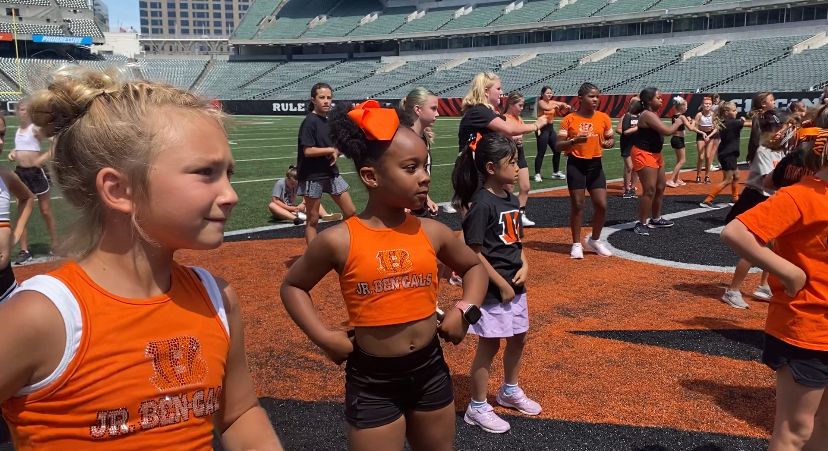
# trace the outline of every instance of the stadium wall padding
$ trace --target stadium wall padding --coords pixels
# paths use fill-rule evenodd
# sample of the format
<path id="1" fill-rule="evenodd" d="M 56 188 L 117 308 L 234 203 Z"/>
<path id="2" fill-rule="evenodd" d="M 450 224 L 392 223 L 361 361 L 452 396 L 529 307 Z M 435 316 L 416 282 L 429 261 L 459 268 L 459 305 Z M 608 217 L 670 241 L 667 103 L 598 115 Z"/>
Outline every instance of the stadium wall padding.
<path id="1" fill-rule="evenodd" d="M 307 100 L 222 100 L 221 104 L 227 113 L 240 115 L 306 115 Z M 663 105 L 658 114 L 662 117 L 670 117 L 674 112 L 673 96 L 680 96 L 686 99 L 688 103 L 688 114 L 693 115 L 697 112 L 707 94 L 693 93 L 689 94 L 662 94 Z M 625 112 L 632 94 L 623 95 L 600 95 L 599 109 L 612 117 L 621 117 Z M 790 103 L 796 100 L 802 100 L 808 108 L 819 105 L 820 91 L 809 92 L 775 92 L 777 107 L 786 109 Z M 456 117 L 461 115 L 462 98 L 440 98 L 438 109 L 440 116 Z M 752 93 L 720 93 L 722 100 L 735 102 L 740 112 L 746 112 L 750 110 L 752 102 Z M 577 96 L 554 96 L 555 100 L 567 103 L 576 107 L 578 103 Z M 526 97 L 526 111 L 532 112 L 537 97 Z M 399 99 L 376 99 L 385 106 L 393 106 L 399 103 Z"/>

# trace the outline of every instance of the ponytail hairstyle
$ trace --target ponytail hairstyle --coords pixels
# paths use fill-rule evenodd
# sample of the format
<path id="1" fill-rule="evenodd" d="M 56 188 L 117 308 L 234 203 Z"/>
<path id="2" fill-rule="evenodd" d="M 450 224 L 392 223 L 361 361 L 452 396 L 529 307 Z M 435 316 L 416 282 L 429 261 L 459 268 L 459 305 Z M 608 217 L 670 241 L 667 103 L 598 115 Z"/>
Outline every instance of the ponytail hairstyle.
<path id="1" fill-rule="evenodd" d="M 306 114 L 309 114 L 314 111 L 314 104 L 312 100 L 315 98 L 319 89 L 326 89 L 330 90 L 333 95 L 333 90 L 329 84 L 322 82 L 318 82 L 312 86 L 311 91 L 310 100 L 307 105 Z"/>
<path id="2" fill-rule="evenodd" d="M 752 98 L 751 111 L 751 117 L 755 116 L 762 112 L 763 108 L 762 103 L 770 96 L 774 93 L 766 91 L 756 93 Z"/>
<path id="3" fill-rule="evenodd" d="M 525 100 L 525 96 L 521 92 L 517 91 L 512 91 L 508 94 L 506 103 L 504 106 L 502 113 L 505 114 L 508 112 L 509 108 L 523 100 Z"/>
<path id="4" fill-rule="evenodd" d="M 400 123 L 408 127 L 412 127 L 417 120 L 417 116 L 414 110 L 415 106 L 423 107 L 430 97 L 437 97 L 433 92 L 423 87 L 414 87 L 405 97 L 401 99 L 397 109 L 400 121 Z M 423 131 L 429 147 L 433 144 L 434 140 L 433 131 L 432 127 L 426 127 Z M 427 133 L 430 129 L 432 133 Z"/>
<path id="5" fill-rule="evenodd" d="M 487 163 L 492 163 L 497 166 L 501 160 L 507 157 L 516 158 L 517 149 L 513 140 L 495 132 L 484 134 L 477 142 L 474 148 L 468 145 L 463 149 L 456 160 L 452 175 L 452 183 L 454 190 L 452 204 L 457 208 L 468 209 L 471 199 L 480 188 L 488 176 L 486 168 Z"/>
<path id="6" fill-rule="evenodd" d="M 675 105 L 675 109 L 682 106 L 687 107 L 687 102 L 683 97 L 679 96 L 675 96 L 672 98 L 673 104 Z"/>
<path id="7" fill-rule="evenodd" d="M 208 101 L 189 92 L 164 84 L 141 81 L 120 82 L 114 72 L 104 72 L 76 66 L 60 69 L 54 73 L 47 87 L 34 93 L 28 100 L 28 112 L 32 120 L 46 137 L 53 137 L 54 166 L 58 183 L 64 196 L 79 212 L 78 218 L 69 236 L 61 245 L 60 254 L 81 258 L 89 254 L 99 242 L 103 230 L 106 208 L 100 199 L 96 184 L 96 178 L 99 171 L 105 168 L 113 168 L 125 174 L 134 195 L 134 208 L 130 219 L 133 231 L 146 241 L 152 242 L 140 226 L 139 219 L 149 204 L 149 170 L 158 152 L 169 147 L 170 137 L 176 131 L 170 120 L 183 114 L 204 118 L 224 129 L 225 115 Z"/>
<path id="8" fill-rule="evenodd" d="M 399 120 L 395 111 L 388 108 L 380 108 L 375 100 L 370 100 L 358 105 L 341 105 L 331 111 L 328 118 L 330 136 L 333 142 L 333 146 L 353 161 L 357 170 L 376 164 L 381 158 L 384 152 L 389 148 L 394 136 L 399 128 Z M 375 104 L 381 118 L 376 126 L 386 134 L 380 139 L 369 137 L 369 132 L 375 124 L 358 124 L 349 113 L 371 103 Z M 366 122 L 375 122 L 367 119 L 368 113 L 363 117 Z"/>
<path id="9" fill-rule="evenodd" d="M 491 109 L 496 110 L 495 106 L 491 105 L 486 94 L 486 90 L 494 85 L 496 81 L 500 80 L 498 76 L 492 72 L 484 72 L 482 73 L 478 73 L 472 80 L 471 85 L 469 90 L 463 99 L 462 104 L 462 110 L 465 111 L 470 108 L 477 105 L 484 105 Z"/>
<path id="10" fill-rule="evenodd" d="M 633 115 L 639 115 L 644 109 L 643 105 L 639 97 L 631 97 L 628 112 Z"/>
<path id="11" fill-rule="evenodd" d="M 733 109 L 737 108 L 734 102 L 729 101 L 725 101 L 720 103 L 718 108 L 716 112 L 713 116 L 713 120 L 714 126 L 720 130 L 723 130 L 725 127 L 725 110 Z"/>
<path id="12" fill-rule="evenodd" d="M 423 87 L 414 87 L 405 97 L 401 99 L 398 107 L 398 111 L 401 123 L 406 126 L 411 127 L 417 119 L 417 115 L 414 111 L 414 106 L 424 106 L 430 96 L 436 97 L 436 95 L 431 91 Z"/>
<path id="13" fill-rule="evenodd" d="M 642 110 L 650 110 L 650 104 L 656 97 L 657 91 L 658 93 L 658 88 L 654 87 L 645 87 L 639 94 L 639 98 L 641 102 L 642 106 Z"/>

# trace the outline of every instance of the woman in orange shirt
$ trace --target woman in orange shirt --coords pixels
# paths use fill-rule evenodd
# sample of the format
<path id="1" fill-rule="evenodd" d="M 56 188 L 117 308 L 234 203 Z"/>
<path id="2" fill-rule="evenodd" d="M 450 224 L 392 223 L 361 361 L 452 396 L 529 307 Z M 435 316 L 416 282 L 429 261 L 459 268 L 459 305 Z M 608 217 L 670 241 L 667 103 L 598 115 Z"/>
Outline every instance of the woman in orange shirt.
<path id="1" fill-rule="evenodd" d="M 611 121 L 608 115 L 597 110 L 599 102 L 600 90 L 592 83 L 583 83 L 578 92 L 580 103 L 577 111 L 565 117 L 560 125 L 557 148 L 567 153 L 567 171 L 566 176 L 571 204 L 570 225 L 572 236 L 571 258 L 583 259 L 583 246 L 581 242 L 581 229 L 585 196 L 585 192 L 589 191 L 593 206 L 592 234 L 586 241 L 586 248 L 602 256 L 612 256 L 611 252 L 600 238 L 605 219 L 607 202 L 606 180 L 601 161 L 603 149 L 611 149 L 614 145 L 614 134 Z"/>
<path id="2" fill-rule="evenodd" d="M 517 156 L 519 193 L 518 198 L 521 216 L 522 225 L 525 227 L 533 227 L 535 223 L 526 217 L 525 211 L 528 200 L 530 185 L 528 165 L 526 160 L 523 142 L 523 135 L 515 135 L 512 138 L 516 145 L 518 152 Z M 521 125 L 524 123 L 521 116 L 525 103 L 525 98 L 519 91 L 512 91 L 507 98 L 504 116 L 507 122 L 509 122 Z"/>
<path id="3" fill-rule="evenodd" d="M 378 102 L 370 99 L 351 110 L 337 108 L 331 116 L 331 136 L 337 148 L 354 161 L 358 173 L 369 194 L 366 208 L 359 214 L 320 233 L 286 274 L 281 290 L 281 298 L 290 316 L 312 341 L 337 365 L 346 361 L 345 411 L 349 448 L 353 450 L 375 450 L 378 444 L 386 444 L 385 449 L 403 449 L 406 437 L 414 450 L 449 450 L 454 447 L 455 417 L 451 379 L 437 336 L 456 344 L 464 338 L 467 328 L 481 317 L 479 308 L 488 285 L 486 271 L 474 253 L 444 225 L 434 220 L 406 214 L 406 210 L 421 207 L 427 196 L 431 177 L 427 170 L 428 153 L 423 139 L 408 127 L 400 127 L 397 113 L 392 109 L 381 108 Z M 353 334 L 329 329 L 319 317 L 310 297 L 311 289 L 331 270 L 337 271 Z M 438 322 L 437 311 L 437 258 L 463 276 L 463 299 Z"/>
<path id="4" fill-rule="evenodd" d="M 553 89 L 549 86 L 544 86 L 535 105 L 536 115 L 538 118 L 544 116 L 549 120 L 548 124 L 535 133 L 536 137 L 537 153 L 534 165 L 535 172 L 534 179 L 535 182 L 542 182 L 541 170 L 547 147 L 551 148 L 553 152 L 553 168 L 552 179 L 565 179 L 565 175 L 560 170 L 561 151 L 557 147 L 553 118 L 556 116 L 563 116 L 571 111 L 571 106 L 563 102 L 553 100 Z"/>
<path id="5" fill-rule="evenodd" d="M 774 277 L 770 279 L 773 293 L 767 316 L 763 362 L 776 372 L 776 415 L 768 451 L 811 449 L 823 449 L 828 441 L 828 396 L 825 389 L 828 385 L 828 241 L 828 131 L 828 109 L 823 108 L 815 123 L 819 128 L 803 129 L 799 131 L 806 168 L 817 172 L 814 176 L 807 176 L 798 183 L 780 190 L 763 202 L 737 217 L 722 231 L 722 239 L 742 257 L 770 272 Z M 774 239 L 773 250 L 763 245 Z"/>
<path id="6" fill-rule="evenodd" d="M 0 304 L 0 355 L 5 357 L 0 369 L 0 400 L 17 450 L 52 449 L 110 450 L 115 449 L 211 450 L 215 428 L 225 449 L 282 449 L 265 411 L 259 405 L 246 362 L 242 320 L 236 294 L 225 282 L 202 269 L 178 265 L 172 256 L 177 249 L 215 249 L 222 243 L 225 223 L 238 199 L 230 184 L 233 162 L 221 114 L 205 100 L 170 86 L 141 81 L 120 83 L 104 73 L 79 68 L 59 72 L 46 90 L 35 93 L 30 101 L 31 120 L 53 139 L 58 182 L 66 199 L 79 210 L 79 220 L 73 236 L 63 244 L 75 259 L 48 274 L 27 279 L 12 298 Z"/>

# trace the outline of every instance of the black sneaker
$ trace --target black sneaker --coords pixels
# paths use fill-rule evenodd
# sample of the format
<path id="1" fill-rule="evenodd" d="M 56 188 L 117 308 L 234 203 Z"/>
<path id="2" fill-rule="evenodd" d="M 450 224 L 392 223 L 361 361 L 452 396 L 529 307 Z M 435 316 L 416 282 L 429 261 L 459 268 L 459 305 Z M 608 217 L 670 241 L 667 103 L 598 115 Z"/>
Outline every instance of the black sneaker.
<path id="1" fill-rule="evenodd" d="M 633 229 L 633 232 L 638 235 L 644 236 L 648 236 L 650 235 L 649 228 L 640 222 L 636 222 L 636 223 Z"/>
<path id="2" fill-rule="evenodd" d="M 32 255 L 29 251 L 25 250 L 21 250 L 18 254 L 17 258 L 14 260 L 14 264 L 17 265 L 22 265 L 31 262 L 33 259 Z"/>
<path id="3" fill-rule="evenodd" d="M 297 217 L 293 219 L 293 224 L 298 226 L 304 224 L 305 221 L 298 217 Z"/>
<path id="4" fill-rule="evenodd" d="M 666 219 L 662 217 L 654 220 L 652 219 L 648 222 L 647 227 L 652 228 L 668 228 L 674 226 L 674 222 Z"/>

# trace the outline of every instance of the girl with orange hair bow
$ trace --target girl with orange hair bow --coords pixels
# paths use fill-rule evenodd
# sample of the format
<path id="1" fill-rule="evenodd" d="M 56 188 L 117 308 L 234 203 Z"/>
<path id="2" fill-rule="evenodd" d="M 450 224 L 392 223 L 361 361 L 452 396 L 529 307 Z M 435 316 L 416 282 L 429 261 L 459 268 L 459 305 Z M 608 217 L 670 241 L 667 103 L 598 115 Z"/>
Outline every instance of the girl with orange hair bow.
<path id="1" fill-rule="evenodd" d="M 449 450 L 453 448 L 455 416 L 451 378 L 437 336 L 457 345 L 464 337 L 468 327 L 479 319 L 481 304 L 488 285 L 486 272 L 475 253 L 454 236 L 450 229 L 436 221 L 407 214 L 405 210 L 421 207 L 427 196 L 431 177 L 427 170 L 428 153 L 423 139 L 408 127 L 400 125 L 396 111 L 380 107 L 376 101 L 370 100 L 345 113 L 340 107 L 330 117 L 332 143 L 355 163 L 357 173 L 368 192 L 368 203 L 362 212 L 319 234 L 288 272 L 281 288 L 282 301 L 291 317 L 316 345 L 336 364 L 346 362 L 345 414 L 348 425 L 349 448 L 353 450 L 372 450 L 382 443 L 385 449 L 403 449 L 406 438 L 414 450 Z M 328 329 L 318 316 L 308 293 L 331 269 L 337 272 L 353 334 Z M 463 299 L 438 322 L 437 305 L 437 263 L 439 259 L 464 277 Z"/>

